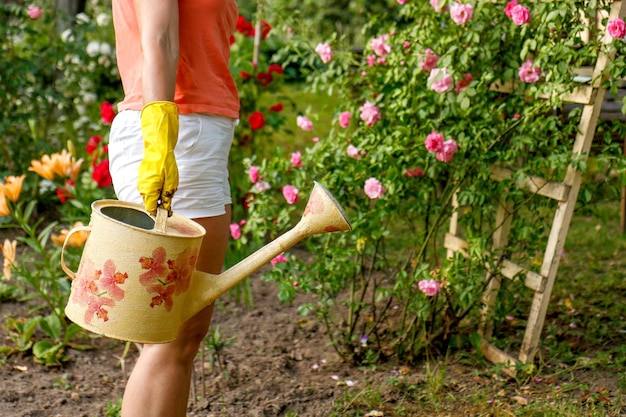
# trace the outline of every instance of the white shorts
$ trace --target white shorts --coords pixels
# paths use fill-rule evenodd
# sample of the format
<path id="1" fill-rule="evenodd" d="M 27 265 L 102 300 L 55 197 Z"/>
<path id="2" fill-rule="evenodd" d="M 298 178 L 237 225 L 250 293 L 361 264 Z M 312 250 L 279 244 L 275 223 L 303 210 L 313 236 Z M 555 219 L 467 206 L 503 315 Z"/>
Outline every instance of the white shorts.
<path id="1" fill-rule="evenodd" d="M 179 116 L 179 136 L 175 151 L 175 155 L 179 172 L 179 187 L 172 200 L 172 211 L 188 218 L 196 218 L 217 216 L 226 213 L 225 206 L 232 203 L 228 175 L 228 157 L 233 140 L 234 130 L 239 120 L 226 117 L 203 114 L 185 114 Z M 126 110 L 116 115 L 111 126 L 109 141 L 109 154 L 110 170 L 116 195 L 121 200 L 143 204 L 143 200 L 137 189 L 138 167 L 143 158 L 144 145 L 140 126 L 140 111 Z"/>

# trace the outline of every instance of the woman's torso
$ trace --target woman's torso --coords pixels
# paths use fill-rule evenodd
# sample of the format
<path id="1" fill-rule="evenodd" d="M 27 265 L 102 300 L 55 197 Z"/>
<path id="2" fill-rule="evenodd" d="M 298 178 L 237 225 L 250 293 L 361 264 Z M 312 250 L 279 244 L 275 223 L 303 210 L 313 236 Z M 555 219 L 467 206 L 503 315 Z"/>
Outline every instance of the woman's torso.
<path id="1" fill-rule="evenodd" d="M 239 118 L 239 100 L 236 85 L 232 77 L 229 66 L 230 52 L 230 39 L 235 29 L 238 16 L 238 10 L 235 0 L 179 0 L 179 26 L 180 48 L 175 99 L 181 113 L 205 113 L 234 118 Z M 141 69 L 142 64 L 140 39 L 132 0 L 113 0 L 113 14 L 116 38 L 116 49 L 118 65 L 125 95 L 124 100 L 117 105 L 120 111 L 130 109 L 139 110 L 143 107 L 142 92 Z"/>

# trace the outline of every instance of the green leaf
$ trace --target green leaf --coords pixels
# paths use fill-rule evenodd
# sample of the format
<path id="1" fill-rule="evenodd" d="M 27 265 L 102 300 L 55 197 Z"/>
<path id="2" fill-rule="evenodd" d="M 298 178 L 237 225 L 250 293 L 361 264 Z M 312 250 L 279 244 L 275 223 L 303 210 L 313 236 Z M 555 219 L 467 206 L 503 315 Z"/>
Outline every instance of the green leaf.
<path id="1" fill-rule="evenodd" d="M 60 340 L 61 336 L 61 323 L 57 315 L 52 314 L 47 316 L 42 320 L 40 322 L 40 327 L 47 335 L 55 340 Z"/>

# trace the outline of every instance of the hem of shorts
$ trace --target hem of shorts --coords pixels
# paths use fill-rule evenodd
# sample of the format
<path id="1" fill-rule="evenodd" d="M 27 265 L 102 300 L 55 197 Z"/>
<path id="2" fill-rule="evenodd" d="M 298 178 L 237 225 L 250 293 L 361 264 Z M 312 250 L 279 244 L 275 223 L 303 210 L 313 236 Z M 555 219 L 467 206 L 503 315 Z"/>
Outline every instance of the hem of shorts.
<path id="1" fill-rule="evenodd" d="M 174 208 L 173 212 L 189 219 L 193 219 L 211 217 L 215 217 L 220 216 L 226 213 L 225 207 L 213 209 L 179 209 L 177 210 Z M 231 204 L 230 202 L 225 204 Z"/>

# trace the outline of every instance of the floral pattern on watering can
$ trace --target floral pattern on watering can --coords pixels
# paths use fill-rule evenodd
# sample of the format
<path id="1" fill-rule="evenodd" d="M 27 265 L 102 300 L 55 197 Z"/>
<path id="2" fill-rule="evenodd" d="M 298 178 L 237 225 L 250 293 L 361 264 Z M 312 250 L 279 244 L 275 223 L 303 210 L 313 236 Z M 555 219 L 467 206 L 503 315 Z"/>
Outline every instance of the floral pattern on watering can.
<path id="1" fill-rule="evenodd" d="M 102 269 L 97 269 L 91 259 L 85 258 L 81 269 L 76 279 L 74 291 L 72 295 L 72 301 L 86 308 L 85 310 L 84 321 L 89 324 L 96 317 L 104 322 L 108 321 L 108 317 L 109 309 L 114 307 L 117 301 L 121 301 L 124 297 L 124 292 L 121 287 L 129 276 L 126 272 L 117 271 L 114 261 L 110 259 L 106 260 Z"/>
<path id="2" fill-rule="evenodd" d="M 198 250 L 193 248 L 187 248 L 177 256 L 175 260 L 167 258 L 166 250 L 162 247 L 158 247 L 152 251 L 152 257 L 144 256 L 140 257 L 139 261 L 141 268 L 148 271 L 140 275 L 139 280 L 141 284 L 145 286 L 147 291 L 151 294 L 155 294 L 152 298 L 150 305 L 153 308 L 163 305 L 168 312 L 172 310 L 174 300 L 172 296 L 184 293 L 188 290 L 195 267 Z"/>

